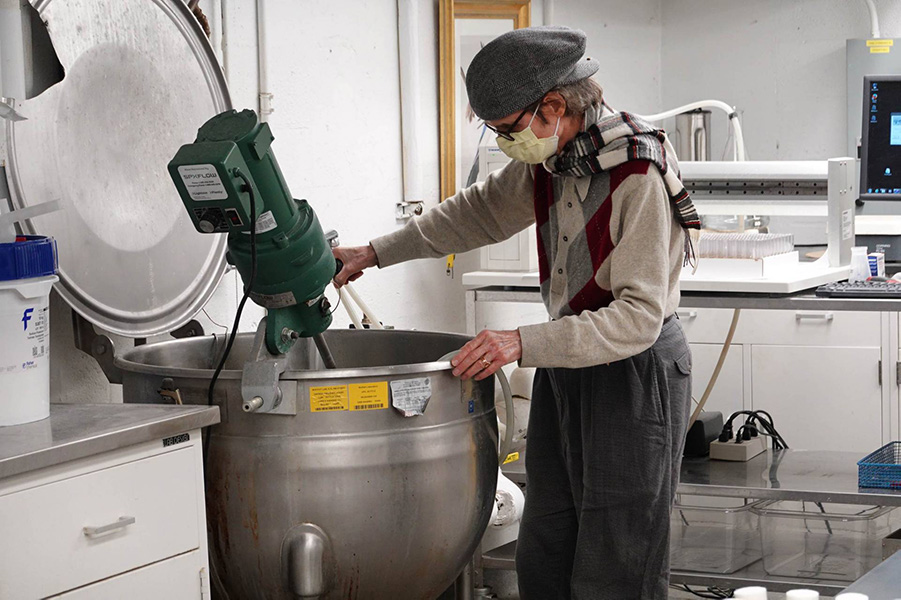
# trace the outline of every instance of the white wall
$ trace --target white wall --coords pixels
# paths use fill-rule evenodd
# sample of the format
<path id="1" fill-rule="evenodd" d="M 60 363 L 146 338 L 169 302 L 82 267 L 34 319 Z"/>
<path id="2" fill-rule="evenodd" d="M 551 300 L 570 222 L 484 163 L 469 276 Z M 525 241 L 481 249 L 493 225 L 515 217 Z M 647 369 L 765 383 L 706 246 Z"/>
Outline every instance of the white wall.
<path id="1" fill-rule="evenodd" d="M 705 98 L 720 99 L 743 110 L 742 120 L 749 160 L 821 159 L 846 155 L 846 90 L 845 39 L 869 37 L 869 18 L 864 2 L 856 0 L 662 0 L 663 17 L 662 72 L 662 97 L 666 108 Z M 883 37 L 901 37 L 901 4 L 887 0 L 876 0 Z M 726 141 L 726 120 L 723 114 L 714 114 L 712 157 L 720 160 Z"/>
<path id="2" fill-rule="evenodd" d="M 587 53 L 600 61 L 601 66 L 596 77 L 604 88 L 607 101 L 616 109 L 647 114 L 660 111 L 661 85 L 662 5 L 667 0 L 634 0 L 627 2 L 612 0 L 553 0 L 553 24 L 582 29 L 588 36 Z"/>

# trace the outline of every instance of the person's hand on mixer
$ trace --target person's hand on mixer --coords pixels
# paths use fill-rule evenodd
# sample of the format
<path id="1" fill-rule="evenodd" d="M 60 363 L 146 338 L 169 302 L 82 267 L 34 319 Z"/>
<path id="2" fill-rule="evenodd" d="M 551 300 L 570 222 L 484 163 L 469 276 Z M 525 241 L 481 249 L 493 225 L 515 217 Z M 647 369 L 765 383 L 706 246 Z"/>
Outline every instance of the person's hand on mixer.
<path id="1" fill-rule="evenodd" d="M 350 247 L 337 247 L 332 250 L 335 257 L 343 263 L 343 267 L 334 279 L 336 286 L 340 287 L 349 282 L 354 281 L 363 275 L 363 270 L 367 268 L 378 266 L 378 259 L 374 250 L 370 244 L 366 246 Z"/>
<path id="2" fill-rule="evenodd" d="M 452 359 L 451 363 L 454 368 L 453 374 L 465 380 L 472 378 L 482 380 L 492 375 L 503 366 L 518 360 L 522 357 L 522 341 L 518 330 L 506 331 L 484 330 L 472 340 L 462 347 L 457 356 Z"/>

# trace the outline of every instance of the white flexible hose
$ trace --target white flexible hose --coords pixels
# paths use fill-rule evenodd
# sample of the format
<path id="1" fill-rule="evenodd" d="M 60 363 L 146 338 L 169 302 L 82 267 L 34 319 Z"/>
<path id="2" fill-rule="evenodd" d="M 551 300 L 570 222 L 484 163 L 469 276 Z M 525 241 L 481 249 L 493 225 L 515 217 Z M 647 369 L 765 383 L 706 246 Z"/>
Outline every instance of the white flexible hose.
<path id="1" fill-rule="evenodd" d="M 357 330 L 363 330 L 364 328 L 362 322 L 353 305 L 351 300 L 348 296 L 343 287 L 339 287 L 338 290 L 339 296 L 346 312 Z"/>
<path id="2" fill-rule="evenodd" d="M 717 381 L 728 354 L 738 323 L 741 309 L 734 309 L 733 318 L 719 357 L 707 386 L 697 406 L 692 414 L 686 431 L 690 430 L 692 426 L 699 417 Z"/>
<path id="3" fill-rule="evenodd" d="M 502 368 L 495 373 L 498 377 L 504 398 L 507 415 L 506 431 L 498 453 L 499 465 L 502 465 L 506 459 L 513 442 L 513 438 L 515 427 L 515 420 L 513 398 L 509 382 Z M 449 361 L 460 352 L 457 350 L 447 354 L 439 359 L 438 362 Z"/>
<path id="4" fill-rule="evenodd" d="M 741 125 L 736 113 L 736 109 L 722 101 L 714 100 L 704 100 L 680 106 L 676 108 L 652 115 L 644 115 L 641 117 L 650 122 L 661 121 L 678 115 L 682 113 L 704 108 L 715 108 L 724 111 L 728 116 L 734 132 L 734 144 L 735 160 L 740 161 L 745 161 L 745 147 Z"/>
<path id="5" fill-rule="evenodd" d="M 360 308 L 365 316 L 369 318 L 371 329 L 384 329 L 382 323 L 354 289 L 350 282 L 347 282 L 344 287 L 349 295 Z"/>
<path id="6" fill-rule="evenodd" d="M 869 13 L 871 25 L 871 38 L 877 39 L 881 37 L 880 33 L 877 10 L 873 0 L 864 0 L 867 6 Z"/>
<path id="7" fill-rule="evenodd" d="M 704 100 L 684 105 L 661 113 L 642 117 L 650 122 L 660 121 L 682 113 L 703 108 L 716 108 L 724 111 L 728 116 L 734 132 L 735 161 L 745 161 L 745 149 L 743 135 L 740 122 L 735 112 L 735 108 L 730 106 L 724 102 L 716 100 Z M 709 381 L 697 406 L 691 416 L 688 426 L 689 430 L 699 417 L 715 386 L 728 354 L 736 330 L 740 315 L 740 309 L 734 309 L 733 318 L 719 357 Z M 867 0 L 870 4 L 873 0 Z"/>

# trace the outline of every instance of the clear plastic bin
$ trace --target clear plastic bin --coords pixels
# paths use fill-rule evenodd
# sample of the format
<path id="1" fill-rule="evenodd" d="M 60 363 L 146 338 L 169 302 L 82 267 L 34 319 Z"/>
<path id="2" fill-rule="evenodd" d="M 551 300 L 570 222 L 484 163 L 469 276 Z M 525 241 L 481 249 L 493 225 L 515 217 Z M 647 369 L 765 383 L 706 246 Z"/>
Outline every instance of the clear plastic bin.
<path id="1" fill-rule="evenodd" d="M 894 507 L 867 506 L 793 501 L 769 501 L 754 507 L 753 512 L 759 516 L 764 570 L 771 575 L 851 582 L 855 581 L 882 561 L 882 538 L 892 533 L 891 513 Z"/>
<path id="2" fill-rule="evenodd" d="M 671 541 L 670 568 L 675 570 L 723 574 L 731 574 L 761 559 L 760 541 L 758 529 L 758 517 L 750 510 L 764 502 L 742 499 L 678 495 L 671 514 Z"/>

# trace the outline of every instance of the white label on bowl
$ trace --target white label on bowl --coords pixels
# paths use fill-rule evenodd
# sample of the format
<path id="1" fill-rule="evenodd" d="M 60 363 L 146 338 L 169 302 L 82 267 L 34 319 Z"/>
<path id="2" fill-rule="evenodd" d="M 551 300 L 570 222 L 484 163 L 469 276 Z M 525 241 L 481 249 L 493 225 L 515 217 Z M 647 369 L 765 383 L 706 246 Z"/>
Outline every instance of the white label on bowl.
<path id="1" fill-rule="evenodd" d="M 398 410 L 406 417 L 412 417 L 422 415 L 432 395 L 431 383 L 430 378 L 417 378 L 413 379 L 398 380 L 390 382 L 393 407 Z"/>

